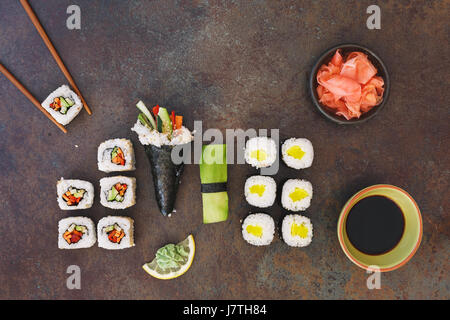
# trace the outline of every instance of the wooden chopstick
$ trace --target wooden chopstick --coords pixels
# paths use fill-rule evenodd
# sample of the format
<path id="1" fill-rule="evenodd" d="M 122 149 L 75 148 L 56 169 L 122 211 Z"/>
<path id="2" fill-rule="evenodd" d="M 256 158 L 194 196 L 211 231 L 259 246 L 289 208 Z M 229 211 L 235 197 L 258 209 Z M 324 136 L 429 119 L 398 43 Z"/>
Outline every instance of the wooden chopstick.
<path id="1" fill-rule="evenodd" d="M 51 114 L 42 107 L 42 106 L 36 99 L 18 80 L 0 63 L 0 72 L 1 72 L 28 98 L 38 109 L 42 112 L 54 123 L 65 133 L 67 133 L 67 130 L 51 116 Z"/>
<path id="2" fill-rule="evenodd" d="M 81 93 L 74 81 L 68 70 L 65 66 L 63 62 L 52 43 L 42 26 L 38 18 L 32 9 L 27 0 L 20 0 L 20 2 L 43 40 L 61 70 L 65 76 L 69 83 L 80 98 L 86 111 L 87 111 L 90 116 L 92 113 Z"/>

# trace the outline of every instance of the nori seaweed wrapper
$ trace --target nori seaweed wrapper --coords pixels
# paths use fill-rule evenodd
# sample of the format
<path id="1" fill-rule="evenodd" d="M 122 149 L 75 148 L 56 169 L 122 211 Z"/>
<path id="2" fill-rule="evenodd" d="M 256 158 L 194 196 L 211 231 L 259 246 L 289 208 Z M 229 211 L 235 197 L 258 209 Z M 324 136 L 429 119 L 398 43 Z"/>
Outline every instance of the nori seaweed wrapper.
<path id="1" fill-rule="evenodd" d="M 144 145 L 145 151 L 149 160 L 153 179 L 156 199 L 161 213 L 165 216 L 171 213 L 174 209 L 178 187 L 183 170 L 184 164 L 175 165 L 171 159 L 172 146 L 168 146 L 166 145 L 159 147 L 152 145 Z"/>

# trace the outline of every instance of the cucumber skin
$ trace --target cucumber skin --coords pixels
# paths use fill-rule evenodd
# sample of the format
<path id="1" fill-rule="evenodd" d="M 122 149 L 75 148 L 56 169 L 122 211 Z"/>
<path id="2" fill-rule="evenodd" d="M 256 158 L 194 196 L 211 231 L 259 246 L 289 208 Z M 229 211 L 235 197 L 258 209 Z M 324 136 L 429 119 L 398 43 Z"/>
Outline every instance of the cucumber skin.
<path id="1" fill-rule="evenodd" d="M 171 134 L 173 131 L 173 125 L 168 112 L 166 108 L 160 107 L 159 109 L 158 116 L 162 121 L 162 133 L 166 133 Z"/>

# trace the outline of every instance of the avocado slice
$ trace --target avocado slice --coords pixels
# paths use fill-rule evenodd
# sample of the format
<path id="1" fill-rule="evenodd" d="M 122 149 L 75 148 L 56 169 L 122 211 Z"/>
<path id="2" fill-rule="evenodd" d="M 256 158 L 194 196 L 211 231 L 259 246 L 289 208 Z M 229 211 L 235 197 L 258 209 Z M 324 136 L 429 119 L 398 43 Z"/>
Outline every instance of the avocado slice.
<path id="1" fill-rule="evenodd" d="M 65 100 L 70 108 L 72 106 L 76 103 L 71 99 L 71 98 L 65 98 Z"/>
<path id="2" fill-rule="evenodd" d="M 138 116 L 138 120 L 145 126 L 152 130 L 153 129 L 154 129 L 151 124 L 147 117 L 142 113 L 141 112 Z"/>
<path id="3" fill-rule="evenodd" d="M 60 103 L 62 107 L 69 108 L 70 106 L 69 104 L 64 97 L 60 97 Z"/>
<path id="4" fill-rule="evenodd" d="M 111 225 L 105 228 L 105 232 L 108 233 L 114 230 L 114 225 Z"/>
<path id="5" fill-rule="evenodd" d="M 116 196 L 117 197 L 119 193 L 116 189 L 115 187 L 112 187 L 108 193 L 107 201 L 112 201 L 116 200 Z"/>
<path id="6" fill-rule="evenodd" d="M 77 231 L 84 233 L 88 230 L 87 229 L 85 226 L 76 226 L 75 229 Z"/>
<path id="7" fill-rule="evenodd" d="M 158 117 L 161 118 L 162 124 L 162 133 L 166 133 L 170 135 L 172 133 L 173 129 L 173 125 L 168 112 L 166 108 L 159 107 Z"/>
<path id="8" fill-rule="evenodd" d="M 111 159 L 113 159 L 117 156 L 118 152 L 118 148 L 116 145 L 113 149 L 113 151 L 111 153 Z"/>

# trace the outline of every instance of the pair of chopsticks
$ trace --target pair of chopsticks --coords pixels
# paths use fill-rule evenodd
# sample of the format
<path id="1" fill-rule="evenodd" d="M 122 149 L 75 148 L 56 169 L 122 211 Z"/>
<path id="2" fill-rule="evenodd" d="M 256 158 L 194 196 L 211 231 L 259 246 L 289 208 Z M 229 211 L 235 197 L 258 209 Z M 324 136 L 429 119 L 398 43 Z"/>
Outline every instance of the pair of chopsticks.
<path id="1" fill-rule="evenodd" d="M 61 70 L 65 76 L 69 83 L 76 93 L 80 98 L 86 111 L 87 111 L 90 116 L 92 113 L 81 93 L 74 81 L 68 70 L 65 66 L 63 62 L 49 38 L 38 19 L 36 15 L 33 11 L 27 0 L 19 0 L 40 35 Z M 0 63 L 0 70 L 24 95 L 41 111 L 53 122 L 65 133 L 68 131 L 49 114 L 33 96 L 11 73 Z"/>

